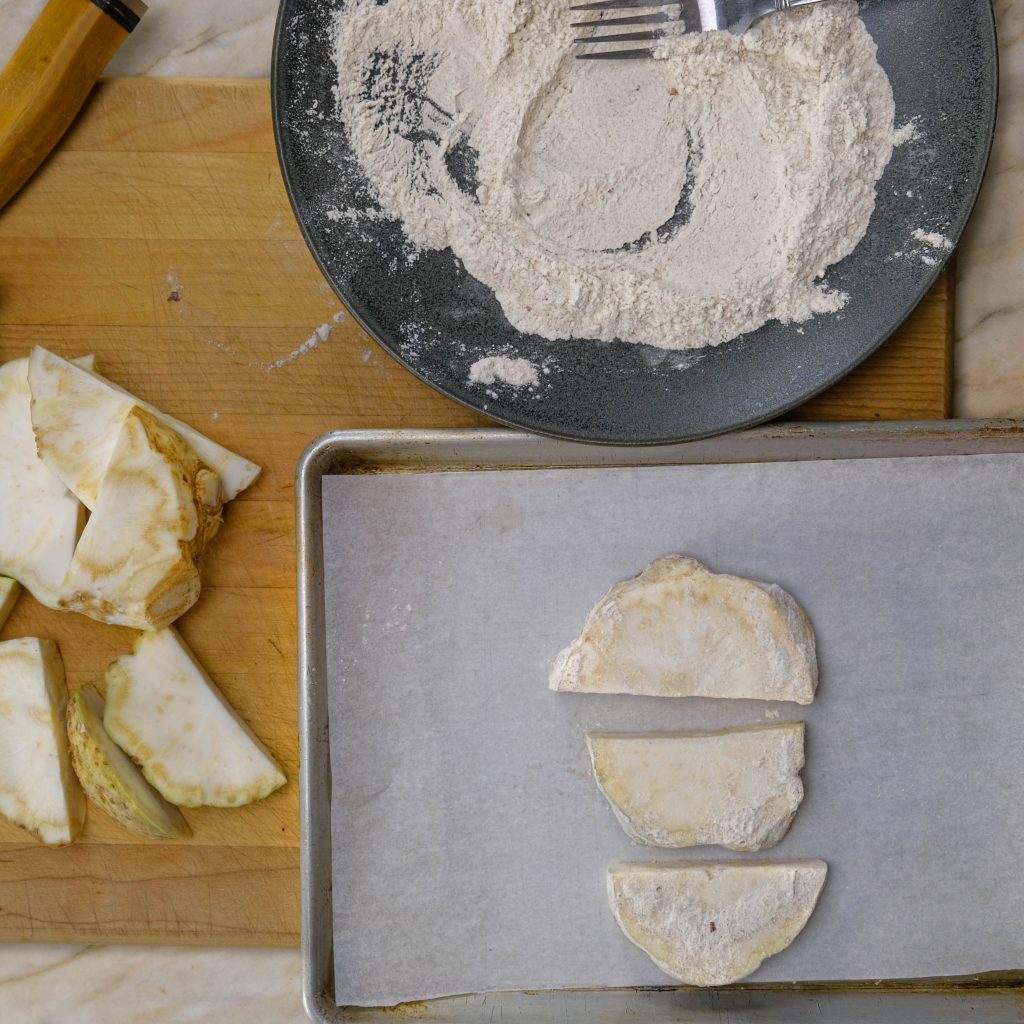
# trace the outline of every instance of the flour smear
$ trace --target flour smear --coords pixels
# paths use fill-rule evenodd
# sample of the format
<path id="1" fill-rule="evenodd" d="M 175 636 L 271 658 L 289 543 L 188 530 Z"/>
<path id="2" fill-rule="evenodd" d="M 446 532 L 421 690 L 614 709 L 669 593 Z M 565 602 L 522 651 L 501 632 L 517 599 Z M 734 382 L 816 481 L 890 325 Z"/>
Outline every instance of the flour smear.
<path id="1" fill-rule="evenodd" d="M 655 61 L 576 61 L 566 0 L 352 0 L 336 18 L 337 102 L 352 144 L 384 214 L 401 220 L 410 242 L 420 250 L 451 248 L 470 274 L 492 289 L 513 327 L 548 338 L 619 339 L 673 350 L 716 345 L 776 320 L 789 323 L 842 308 L 847 298 L 820 281 L 827 268 L 851 253 L 866 231 L 875 204 L 875 184 L 890 159 L 895 139 L 892 90 L 853 0 L 841 0 L 764 18 L 742 38 L 726 33 L 676 35 L 660 43 Z"/>
<path id="2" fill-rule="evenodd" d="M 470 383 L 489 385 L 499 382 L 507 384 L 513 388 L 535 387 L 541 382 L 537 367 L 527 359 L 501 356 L 489 356 L 478 360 L 471 365 L 468 379 Z"/>

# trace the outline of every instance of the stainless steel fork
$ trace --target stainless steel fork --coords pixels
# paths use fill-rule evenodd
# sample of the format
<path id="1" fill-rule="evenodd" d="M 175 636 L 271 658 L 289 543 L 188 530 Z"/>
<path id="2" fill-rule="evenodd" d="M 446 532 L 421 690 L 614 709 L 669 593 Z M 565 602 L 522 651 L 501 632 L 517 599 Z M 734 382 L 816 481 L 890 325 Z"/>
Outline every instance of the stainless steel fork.
<path id="1" fill-rule="evenodd" d="M 742 34 L 756 21 L 765 15 L 822 1 L 818 0 L 596 0 L 592 2 L 571 4 L 570 11 L 603 12 L 611 10 L 669 8 L 663 11 L 616 18 L 601 18 L 571 23 L 574 29 L 600 29 L 642 25 L 654 27 L 631 31 L 581 36 L 573 41 L 579 44 L 655 41 L 672 34 L 721 30 Z M 577 54 L 577 59 L 642 59 L 654 57 L 654 46 L 641 48 L 590 51 Z"/>

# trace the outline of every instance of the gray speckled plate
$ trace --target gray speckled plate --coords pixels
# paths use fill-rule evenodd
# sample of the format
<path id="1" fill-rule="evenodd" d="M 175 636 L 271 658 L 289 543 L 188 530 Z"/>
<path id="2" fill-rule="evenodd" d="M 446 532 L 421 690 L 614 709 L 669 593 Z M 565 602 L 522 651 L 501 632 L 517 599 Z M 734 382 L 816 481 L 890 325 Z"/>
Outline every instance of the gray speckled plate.
<path id="1" fill-rule="evenodd" d="M 344 125 L 334 114 L 331 25 L 344 0 L 281 0 L 273 64 L 274 117 L 281 164 L 298 221 L 327 279 L 367 331 L 401 363 L 436 389 L 499 420 L 543 434 L 606 444 L 651 444 L 684 441 L 758 423 L 790 409 L 835 382 L 875 350 L 911 312 L 938 275 L 949 253 L 913 240 L 914 229 L 940 233 L 955 243 L 962 233 L 980 187 L 992 139 L 996 107 L 997 50 L 990 0 L 865 0 L 860 7 L 894 89 L 898 126 L 915 119 L 919 138 L 899 147 L 878 185 L 878 202 L 867 234 L 854 253 L 828 271 L 826 283 L 851 295 L 841 313 L 819 316 L 797 328 L 775 322 L 727 344 L 693 353 L 674 353 L 639 345 L 576 340 L 552 341 L 519 332 L 509 324 L 491 290 L 469 275 L 451 250 L 428 252 L 411 262 L 401 224 L 385 219 L 350 221 L 336 211 L 375 208 L 372 190 L 350 152 Z M 517 390 L 501 383 L 488 389 L 468 383 L 470 364 L 487 355 L 520 356 L 548 369 L 539 388 Z"/>

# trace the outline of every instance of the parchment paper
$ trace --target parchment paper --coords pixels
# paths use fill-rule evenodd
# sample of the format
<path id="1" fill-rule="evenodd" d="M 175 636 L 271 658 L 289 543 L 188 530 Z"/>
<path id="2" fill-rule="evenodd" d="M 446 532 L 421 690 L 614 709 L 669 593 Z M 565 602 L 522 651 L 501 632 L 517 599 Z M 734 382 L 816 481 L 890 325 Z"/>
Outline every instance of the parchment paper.
<path id="1" fill-rule="evenodd" d="M 668 984 L 672 982 L 620 933 L 606 904 L 605 870 L 616 861 L 744 857 L 713 849 L 662 852 L 630 843 L 590 776 L 585 730 L 696 729 L 780 719 L 807 721 L 806 797 L 787 838 L 763 857 L 824 857 L 831 871 L 816 912 L 792 947 L 766 962 L 751 980 L 869 979 L 949 975 L 1024 967 L 1024 543 L 1024 455 L 606 470 L 338 477 L 323 481 L 332 771 L 336 994 L 339 1004 L 384 1004 L 465 992 Z M 580 629 L 588 611 L 609 586 L 670 551 L 691 554 L 717 570 L 780 583 L 804 605 L 816 629 L 822 682 L 814 705 L 551 693 L 547 688 L 548 662 Z"/>

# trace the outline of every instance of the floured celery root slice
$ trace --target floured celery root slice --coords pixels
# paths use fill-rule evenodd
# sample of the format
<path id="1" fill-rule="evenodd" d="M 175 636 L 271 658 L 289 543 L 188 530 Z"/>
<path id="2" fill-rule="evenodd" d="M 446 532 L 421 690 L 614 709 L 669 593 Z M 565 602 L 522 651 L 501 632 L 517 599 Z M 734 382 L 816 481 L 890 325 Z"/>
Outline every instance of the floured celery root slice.
<path id="1" fill-rule="evenodd" d="M 84 686 L 75 693 L 68 706 L 67 725 L 73 766 L 87 796 L 106 813 L 132 833 L 148 838 L 183 838 L 191 835 L 191 830 L 178 809 L 167 801 L 147 782 L 138 768 L 116 745 L 103 727 L 104 701 L 93 686 Z"/>
<path id="2" fill-rule="evenodd" d="M 16 580 L 6 577 L 0 576 L 0 628 L 2 628 L 12 612 L 20 593 L 20 586 Z"/>
<path id="3" fill-rule="evenodd" d="M 169 801 L 185 808 L 206 805 L 227 807 L 243 805 L 265 797 L 287 781 L 279 765 L 227 702 L 175 630 L 170 628 L 139 636 L 132 654 L 117 659 L 107 671 L 107 700 L 103 724 L 116 743 L 139 763 L 148 781 Z"/>
<path id="4" fill-rule="evenodd" d="M 85 815 L 85 800 L 72 768 L 64 719 L 67 697 L 63 662 L 56 644 L 52 640 L 25 638 L 0 643 L 0 813 L 32 832 L 49 845 L 70 844 L 82 828 Z"/>
<path id="5" fill-rule="evenodd" d="M 185 424 L 164 414 L 95 373 L 69 362 L 41 347 L 35 347 L 29 360 L 28 378 L 32 396 L 31 415 L 40 457 L 76 496 L 90 509 L 96 509 L 103 478 L 117 442 L 123 421 L 133 407 L 140 407 L 178 434 L 191 446 L 202 461 L 220 476 L 224 501 L 231 500 L 255 480 L 260 471 L 258 466 L 222 447 Z"/>
<path id="6" fill-rule="evenodd" d="M 813 700 L 818 678 L 813 632 L 808 619 L 792 597 L 778 586 L 715 573 L 690 557 L 668 556 L 656 560 L 635 578 L 613 586 L 590 612 L 580 637 L 556 657 L 548 682 L 552 690 L 636 694 L 679 697 L 690 696 L 794 701 L 806 705 Z"/>
<path id="7" fill-rule="evenodd" d="M 782 723 L 777 725 L 744 727 L 713 732 L 626 734 L 597 733 L 586 736 L 596 780 L 627 834 L 638 843 L 669 848 L 716 845 L 743 852 L 761 851 L 778 843 L 786 833 L 804 796 L 799 773 L 804 764 L 804 724 Z"/>
<path id="8" fill-rule="evenodd" d="M 42 603 L 57 608 L 61 586 L 70 563 L 83 517 L 83 508 L 62 482 L 38 457 L 31 419 L 27 357 L 5 363 L 0 368 L 0 574 L 16 579 Z M 92 357 L 80 361 L 92 366 Z"/>
<path id="9" fill-rule="evenodd" d="M 610 906 L 624 934 L 670 976 L 688 985 L 714 986 L 731 984 L 749 976 L 769 957 L 787 948 L 804 927 L 814 909 L 827 874 L 827 865 L 818 859 L 783 862 L 689 862 L 620 865 L 609 869 L 607 880 Z"/>
<path id="10" fill-rule="evenodd" d="M 60 606 L 109 623 L 150 630 L 167 626 L 194 604 L 200 594 L 199 556 L 220 525 L 221 497 L 219 476 L 201 462 L 179 435 L 140 407 L 133 407 L 123 421 L 104 479 L 97 505 L 82 534 L 63 585 Z"/>

